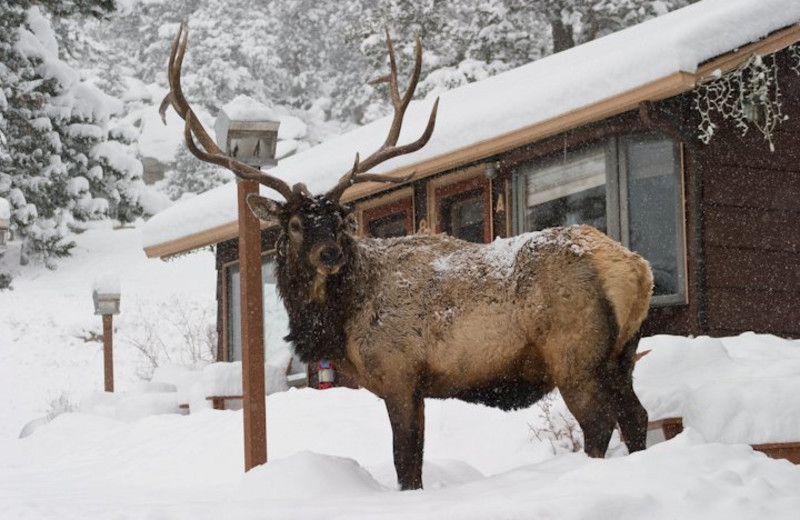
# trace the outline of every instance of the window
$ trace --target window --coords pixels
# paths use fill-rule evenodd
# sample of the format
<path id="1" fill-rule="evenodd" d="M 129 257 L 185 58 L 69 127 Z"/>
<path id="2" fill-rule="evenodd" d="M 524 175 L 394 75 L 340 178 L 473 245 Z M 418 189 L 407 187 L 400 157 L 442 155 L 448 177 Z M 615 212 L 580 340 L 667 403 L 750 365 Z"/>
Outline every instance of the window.
<path id="1" fill-rule="evenodd" d="M 606 210 L 606 155 L 604 149 L 599 148 L 580 153 L 563 161 L 556 161 L 540 167 L 536 165 L 529 167 L 525 191 L 525 230 L 536 230 L 551 227 L 587 223 L 607 233 Z"/>
<path id="2" fill-rule="evenodd" d="M 459 193 L 442 199 L 440 207 L 442 218 L 442 231 L 464 240 L 481 243 L 485 241 L 484 236 L 485 212 L 482 190 L 474 190 Z"/>
<path id="3" fill-rule="evenodd" d="M 586 223 L 598 228 L 647 258 L 653 270 L 655 282 L 653 303 L 658 304 L 685 303 L 685 260 L 683 230 L 682 179 L 680 146 L 672 140 L 652 135 L 638 135 L 621 138 L 613 138 L 596 146 L 519 166 L 515 173 L 518 197 L 516 227 L 518 233 L 550 227 Z"/>
<path id="4" fill-rule="evenodd" d="M 414 228 L 413 196 L 411 189 L 404 189 L 359 205 L 361 229 L 361 235 L 379 238 L 399 237 L 413 234 Z"/>
<path id="5" fill-rule="evenodd" d="M 472 242 L 482 243 L 491 241 L 492 237 L 490 186 L 490 181 L 486 178 L 481 169 L 476 169 L 465 172 L 469 177 L 465 180 L 453 182 L 451 177 L 444 177 L 431 182 L 433 200 L 429 202 L 429 206 L 434 212 L 435 232 L 439 233 L 443 232 L 455 237 Z"/>
<path id="6" fill-rule="evenodd" d="M 384 216 L 367 221 L 367 235 L 372 237 L 379 238 L 401 237 L 410 234 L 406 221 L 408 217 L 403 213 L 391 213 Z"/>
<path id="7" fill-rule="evenodd" d="M 626 140 L 622 141 L 620 168 L 622 176 L 622 205 L 621 232 L 624 244 L 647 258 L 653 271 L 655 285 L 653 295 L 660 298 L 681 294 L 684 274 L 683 251 L 683 226 L 679 147 L 670 140 Z"/>
<path id="8" fill-rule="evenodd" d="M 277 357 L 291 355 L 293 351 L 288 343 L 282 339 L 289 333 L 288 315 L 282 301 L 279 297 L 274 272 L 274 257 L 270 255 L 263 255 L 262 261 L 263 304 L 264 320 L 264 337 L 265 359 L 269 360 Z M 240 271 L 239 262 L 226 266 L 226 311 L 227 315 L 226 346 L 226 361 L 241 361 L 242 355 L 240 289 Z M 298 358 L 294 357 L 291 366 L 290 374 L 303 374 L 306 370 L 305 366 Z"/>

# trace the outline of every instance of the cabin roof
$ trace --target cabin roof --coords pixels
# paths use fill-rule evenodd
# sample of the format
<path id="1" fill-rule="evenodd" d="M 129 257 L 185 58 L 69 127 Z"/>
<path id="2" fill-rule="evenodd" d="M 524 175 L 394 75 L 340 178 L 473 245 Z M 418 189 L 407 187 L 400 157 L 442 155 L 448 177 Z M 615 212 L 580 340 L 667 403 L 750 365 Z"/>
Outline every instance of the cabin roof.
<path id="1" fill-rule="evenodd" d="M 442 93 L 436 127 L 430 142 L 420 151 L 385 162 L 372 171 L 402 177 L 412 173 L 414 180 L 510 150 L 525 144 L 634 109 L 640 102 L 664 99 L 691 90 L 699 81 L 733 68 L 754 54 L 769 55 L 800 40 L 800 3 L 795 0 L 703 0 L 679 10 L 492 77 Z M 143 245 L 149 257 L 164 257 L 229 239 L 238 235 L 236 183 L 232 182 L 176 204 L 152 217 L 144 226 Z M 364 155 L 378 148 L 386 135 L 391 118 L 383 118 L 280 161 L 270 172 L 291 184 L 303 181 L 314 194 L 329 190 L 350 167 L 357 151 Z M 414 101 L 408 109 L 399 143 L 413 140 L 422 132 L 434 99 Z M 342 200 L 353 200 L 379 191 L 385 186 L 364 182 L 348 190 Z M 261 186 L 262 195 L 280 200 L 280 194 Z"/>

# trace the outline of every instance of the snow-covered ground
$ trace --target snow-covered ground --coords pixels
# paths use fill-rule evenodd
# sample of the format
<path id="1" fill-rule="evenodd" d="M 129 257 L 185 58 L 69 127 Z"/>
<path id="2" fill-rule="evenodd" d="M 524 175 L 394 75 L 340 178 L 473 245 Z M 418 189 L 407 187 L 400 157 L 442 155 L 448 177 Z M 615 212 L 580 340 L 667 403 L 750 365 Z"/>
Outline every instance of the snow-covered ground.
<path id="1" fill-rule="evenodd" d="M 67 411 L 20 440 L 18 434 L 31 420 L 77 406 L 84 394 L 102 389 L 102 345 L 92 339 L 101 329 L 99 317 L 93 316 L 91 287 L 99 275 L 110 272 L 120 278 L 123 313 L 115 318 L 116 390 L 134 397 L 154 370 L 144 351 L 160 361 L 189 364 L 208 356 L 201 347 L 186 348 L 181 322 L 200 329 L 213 324 L 215 284 L 213 255 L 206 250 L 165 262 L 144 259 L 139 228 L 114 230 L 104 224 L 78 235 L 76 253 L 54 272 L 28 265 L 14 281 L 14 289 L 0 294 L 0 519 L 56 519 L 383 518 L 560 518 L 613 518 L 794 519 L 800 509 L 800 468 L 785 461 L 772 460 L 742 444 L 710 442 L 715 428 L 726 419 L 748 417 L 745 412 L 777 405 L 798 406 L 799 343 L 750 334 L 724 340 L 659 337 L 646 339 L 642 348 L 653 348 L 637 369 L 637 388 L 654 413 L 685 415 L 689 429 L 677 438 L 629 456 L 615 434 L 606 460 L 593 460 L 572 451 L 578 441 L 559 400 L 547 401 L 546 406 L 507 413 L 454 400 L 426 402 L 425 491 L 397 492 L 391 457 L 391 434 L 382 402 L 365 390 L 290 390 L 267 397 L 269 463 L 244 474 L 242 412 L 205 410 L 187 415 L 171 413 L 116 419 L 113 415 Z M 729 413 L 698 413 L 710 400 Z M 776 429 L 784 436 L 793 434 L 784 421 Z M 712 370 L 714 381 L 703 380 L 702 367 Z M 749 435 L 741 420 L 733 429 Z"/>
<path id="2" fill-rule="evenodd" d="M 214 328 L 216 317 L 214 255 L 209 251 L 200 251 L 172 261 L 147 260 L 142 250 L 139 229 L 132 227 L 114 230 L 109 223 L 101 223 L 74 238 L 77 244 L 72 256 L 60 262 L 57 271 L 34 265 L 23 267 L 21 273 L 15 277 L 10 291 L 0 291 L 0 381 L 3 397 L 0 401 L 0 438 L 15 438 L 27 421 L 46 414 L 60 400 L 75 403 L 85 392 L 103 389 L 102 320 L 93 314 L 92 288 L 97 279 L 109 274 L 118 276 L 120 282 L 122 313 L 114 318 L 115 336 L 115 388 L 124 392 L 152 372 L 152 365 L 135 345 L 148 346 L 154 355 L 177 362 L 190 363 L 203 354 L 174 346 L 183 343 L 181 322 L 193 323 L 202 328 L 202 321 Z"/>

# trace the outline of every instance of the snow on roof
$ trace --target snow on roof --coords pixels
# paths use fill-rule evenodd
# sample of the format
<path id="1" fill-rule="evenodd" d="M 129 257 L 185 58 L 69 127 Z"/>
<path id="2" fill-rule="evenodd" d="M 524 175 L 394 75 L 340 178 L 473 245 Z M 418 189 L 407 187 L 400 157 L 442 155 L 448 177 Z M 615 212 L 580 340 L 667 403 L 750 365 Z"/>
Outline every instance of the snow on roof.
<path id="1" fill-rule="evenodd" d="M 470 147 L 618 96 L 631 90 L 680 72 L 694 73 L 703 62 L 762 38 L 775 31 L 800 22 L 800 2 L 792 0 L 704 0 L 674 12 L 484 80 L 442 93 L 436 127 L 430 142 L 420 151 L 385 162 L 374 169 L 375 173 L 385 173 Z M 271 172 L 289 183 L 304 182 L 314 194 L 330 189 L 352 164 L 355 153 L 367 154 L 380 147 L 391 120 L 384 118 L 281 161 Z M 237 215 L 234 182 L 175 205 L 151 218 L 144 228 L 143 241 L 146 249 L 223 228 L 235 229 Z M 434 99 L 413 102 L 408 110 L 399 144 L 416 139 L 425 126 Z M 262 194 L 280 199 L 277 193 L 262 187 Z M 201 242 L 188 247 L 200 247 Z"/>

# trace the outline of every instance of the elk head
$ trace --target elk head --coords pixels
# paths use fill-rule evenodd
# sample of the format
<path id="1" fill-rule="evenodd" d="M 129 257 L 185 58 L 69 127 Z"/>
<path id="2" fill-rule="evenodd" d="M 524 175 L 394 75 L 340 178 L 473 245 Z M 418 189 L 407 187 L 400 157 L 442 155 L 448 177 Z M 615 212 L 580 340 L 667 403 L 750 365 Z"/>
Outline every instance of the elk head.
<path id="1" fill-rule="evenodd" d="M 182 24 L 171 48 L 168 72 L 170 91 L 161 103 L 160 112 L 164 121 L 166 108 L 171 105 L 185 122 L 184 133 L 187 147 L 198 159 L 230 169 L 239 179 L 257 181 L 281 194 L 286 202 L 278 201 L 252 194 L 247 197 L 248 205 L 259 219 L 279 225 L 282 231 L 279 241 L 279 255 L 285 255 L 285 260 L 314 278 L 314 287 L 323 287 L 327 277 L 338 273 L 346 260 L 342 242 L 356 231 L 355 216 L 350 209 L 339 202 L 344 191 L 355 183 L 370 182 L 402 183 L 410 179 L 367 173 L 373 167 L 389 159 L 419 150 L 428 142 L 434 129 L 439 99 L 435 101 L 425 130 L 417 140 L 401 146 L 397 145 L 405 113 L 414 93 L 421 72 L 422 50 L 420 37 L 416 37 L 415 64 L 408 88 L 401 96 L 397 79 L 397 68 L 392 43 L 387 29 L 386 34 L 391 73 L 369 83 L 374 84 L 385 82 L 389 84 L 394 113 L 388 135 L 381 147 L 362 161 L 356 152 L 354 166 L 340 178 L 336 186 L 323 195 L 312 195 L 302 182 L 290 187 L 286 182 L 226 155 L 210 137 L 188 104 L 181 88 L 181 68 L 187 45 L 188 35 Z M 319 291 L 312 291 L 319 298 Z"/>

